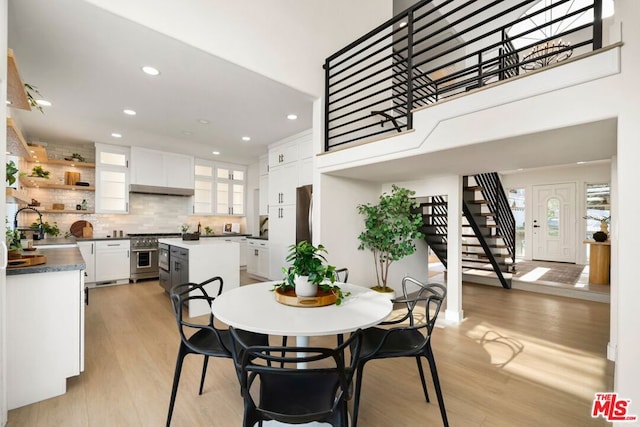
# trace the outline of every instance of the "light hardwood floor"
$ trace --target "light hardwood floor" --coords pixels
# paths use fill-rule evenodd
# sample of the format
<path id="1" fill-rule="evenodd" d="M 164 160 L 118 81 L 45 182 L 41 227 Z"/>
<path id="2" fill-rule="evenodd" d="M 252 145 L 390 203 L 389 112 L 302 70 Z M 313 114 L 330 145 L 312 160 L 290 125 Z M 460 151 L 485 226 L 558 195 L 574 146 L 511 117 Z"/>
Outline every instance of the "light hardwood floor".
<path id="1" fill-rule="evenodd" d="M 608 423 L 590 418 L 591 403 L 595 392 L 612 390 L 613 365 L 605 356 L 609 325 L 609 306 L 605 304 L 477 285 L 464 285 L 463 293 L 465 319 L 459 326 L 439 328 L 435 331 L 433 345 L 451 426 L 475 427 L 552 426 L 604 426 Z M 86 313 L 86 364 L 84 373 L 68 381 L 68 392 L 62 396 L 10 411 L 8 426 L 161 426 L 165 423 L 179 338 L 168 299 L 156 281 L 142 281 L 135 284 L 94 289 Z M 360 427 L 438 426 L 442 423 L 431 384 L 432 404 L 424 402 L 414 359 L 369 362 L 366 367 L 360 411 Z M 203 395 L 197 395 L 202 358 L 188 355 L 183 371 L 172 426 L 241 426 L 242 402 L 230 359 L 211 359 Z M 312 339 L 312 344 L 333 345 L 334 338 Z"/>

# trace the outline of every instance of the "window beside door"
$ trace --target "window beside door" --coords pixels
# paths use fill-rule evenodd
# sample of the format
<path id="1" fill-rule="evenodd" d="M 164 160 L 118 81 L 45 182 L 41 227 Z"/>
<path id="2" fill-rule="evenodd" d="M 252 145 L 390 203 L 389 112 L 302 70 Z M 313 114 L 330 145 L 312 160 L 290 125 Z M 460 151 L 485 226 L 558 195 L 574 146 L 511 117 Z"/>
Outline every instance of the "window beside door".
<path id="1" fill-rule="evenodd" d="M 516 235 L 516 249 L 515 254 L 517 258 L 524 258 L 525 254 L 525 188 L 519 188 L 517 189 L 509 189 L 508 194 L 508 201 L 515 219 Z"/>
<path id="2" fill-rule="evenodd" d="M 598 218 L 605 218 L 610 216 L 610 187 L 609 183 L 588 183 L 586 186 L 585 199 L 586 197 L 586 212 L 585 216 L 588 216 Z M 585 239 L 592 239 L 593 233 L 600 231 L 600 221 L 593 219 L 586 219 L 586 230 Z"/>

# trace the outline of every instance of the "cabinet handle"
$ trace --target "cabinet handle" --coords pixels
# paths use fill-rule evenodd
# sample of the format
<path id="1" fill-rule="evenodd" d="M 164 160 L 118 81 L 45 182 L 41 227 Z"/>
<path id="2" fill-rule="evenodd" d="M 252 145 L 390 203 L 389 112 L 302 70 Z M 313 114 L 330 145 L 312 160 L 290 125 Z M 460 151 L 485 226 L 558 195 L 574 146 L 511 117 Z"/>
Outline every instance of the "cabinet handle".
<path id="1" fill-rule="evenodd" d="M 258 251 L 256 248 L 254 251 L 254 255 L 257 256 L 258 256 Z"/>
<path id="2" fill-rule="evenodd" d="M 93 256 L 94 252 L 94 245 L 92 242 L 91 247 L 91 253 Z"/>

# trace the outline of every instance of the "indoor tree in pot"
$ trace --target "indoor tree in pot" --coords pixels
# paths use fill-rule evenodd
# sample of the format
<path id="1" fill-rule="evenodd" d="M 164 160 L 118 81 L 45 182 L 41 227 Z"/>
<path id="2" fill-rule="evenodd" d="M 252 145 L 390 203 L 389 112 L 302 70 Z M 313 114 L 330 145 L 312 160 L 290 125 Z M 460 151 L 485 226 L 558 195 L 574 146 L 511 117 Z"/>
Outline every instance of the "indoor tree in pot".
<path id="1" fill-rule="evenodd" d="M 391 194 L 383 193 L 376 205 L 364 204 L 357 207 L 359 213 L 365 216 L 365 229 L 358 237 L 360 241 L 359 250 L 370 249 L 373 254 L 376 272 L 377 284 L 372 289 L 394 295 L 394 289 L 387 285 L 389 268 L 392 263 L 414 253 L 416 249 L 414 240 L 424 237 L 419 230 L 422 224 L 422 216 L 417 212 L 418 204 L 412 197 L 416 192 L 405 188 L 399 187 L 393 184 Z"/>

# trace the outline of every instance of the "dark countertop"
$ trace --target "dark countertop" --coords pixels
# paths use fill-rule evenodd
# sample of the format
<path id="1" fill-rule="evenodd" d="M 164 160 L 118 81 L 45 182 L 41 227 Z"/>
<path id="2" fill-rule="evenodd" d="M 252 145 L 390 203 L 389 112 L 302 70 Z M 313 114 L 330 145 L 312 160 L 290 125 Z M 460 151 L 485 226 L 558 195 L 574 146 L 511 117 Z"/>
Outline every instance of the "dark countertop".
<path id="1" fill-rule="evenodd" d="M 251 236 L 250 234 L 240 233 L 224 233 L 222 234 L 221 234 L 201 235 L 200 238 L 204 238 L 227 237 L 247 237 Z"/>
<path id="2" fill-rule="evenodd" d="M 269 240 L 268 237 L 260 236 L 250 236 L 247 238 L 252 239 L 259 240 L 263 240 L 267 241 Z"/>
<path id="3" fill-rule="evenodd" d="M 7 268 L 6 271 L 7 276 L 22 274 L 45 273 L 52 272 L 78 270 L 84 270 L 86 267 L 83 257 L 77 247 L 71 247 L 67 248 L 57 248 L 53 249 L 39 248 L 35 251 L 25 252 L 27 254 L 38 255 L 42 255 L 46 256 L 47 260 L 45 264 L 25 267 Z"/>
<path id="4" fill-rule="evenodd" d="M 112 240 L 129 240 L 132 238 L 128 236 L 124 236 L 122 237 L 115 237 L 117 238 L 111 237 L 81 237 L 75 238 L 78 242 L 83 241 L 91 241 Z"/>

